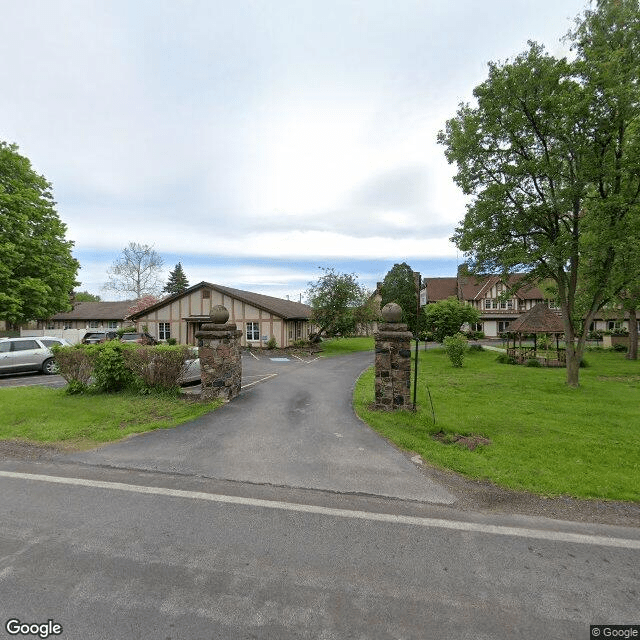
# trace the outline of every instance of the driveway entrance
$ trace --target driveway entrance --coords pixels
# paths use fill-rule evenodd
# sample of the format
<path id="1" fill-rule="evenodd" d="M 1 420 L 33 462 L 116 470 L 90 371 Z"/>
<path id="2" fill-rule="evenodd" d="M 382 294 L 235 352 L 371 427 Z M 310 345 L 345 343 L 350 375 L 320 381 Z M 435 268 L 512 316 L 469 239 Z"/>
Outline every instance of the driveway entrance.
<path id="1" fill-rule="evenodd" d="M 280 361 L 261 356 L 256 360 L 248 356 L 243 357 L 243 390 L 238 397 L 215 412 L 173 429 L 154 431 L 94 450 L 64 457 L 70 461 L 124 468 L 169 472 L 262 484 L 384 496 L 446 504 L 454 503 L 453 496 L 419 472 L 409 460 L 357 418 L 352 408 L 353 387 L 358 376 L 374 362 L 371 352 L 331 358 Z M 248 386 L 252 380 L 259 383 Z"/>

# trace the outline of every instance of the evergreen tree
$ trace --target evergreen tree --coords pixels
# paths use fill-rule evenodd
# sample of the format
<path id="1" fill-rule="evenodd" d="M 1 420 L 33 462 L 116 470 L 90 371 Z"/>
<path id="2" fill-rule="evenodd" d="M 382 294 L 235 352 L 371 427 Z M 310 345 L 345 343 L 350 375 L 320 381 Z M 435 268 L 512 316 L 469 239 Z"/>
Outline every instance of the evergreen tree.
<path id="1" fill-rule="evenodd" d="M 180 261 L 170 273 L 167 283 L 163 290 L 165 292 L 171 295 L 184 292 L 189 286 L 189 284 Z"/>

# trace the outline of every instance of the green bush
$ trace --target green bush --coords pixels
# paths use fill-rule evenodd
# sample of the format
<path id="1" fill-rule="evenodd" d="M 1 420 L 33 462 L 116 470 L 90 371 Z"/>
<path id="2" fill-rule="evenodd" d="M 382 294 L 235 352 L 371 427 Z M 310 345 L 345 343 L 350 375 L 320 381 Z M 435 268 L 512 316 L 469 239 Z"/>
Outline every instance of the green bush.
<path id="1" fill-rule="evenodd" d="M 267 349 L 276 349 L 277 347 L 277 342 L 275 337 L 271 336 L 269 340 L 267 341 L 266 345 Z"/>
<path id="2" fill-rule="evenodd" d="M 166 342 L 167 342 L 167 345 L 174 346 L 178 343 L 177 342 L 176 338 L 168 338 Z"/>
<path id="3" fill-rule="evenodd" d="M 126 345 L 116 340 L 112 340 L 99 345 L 99 347 L 93 371 L 96 388 L 105 392 L 115 392 L 120 391 L 133 384 L 135 379 L 132 373 L 125 364 L 124 356 L 124 352 L 137 347 L 134 345 Z"/>
<path id="4" fill-rule="evenodd" d="M 78 345 L 68 347 L 56 346 L 52 347 L 59 374 L 66 380 L 68 384 L 66 388 L 67 393 L 74 394 L 81 393 L 87 390 L 90 383 L 98 351 L 95 345 L 90 345 L 76 344 Z"/>
<path id="5" fill-rule="evenodd" d="M 628 347 L 626 345 L 622 344 L 614 344 L 612 348 L 613 351 L 618 352 L 626 352 L 628 351 Z"/>
<path id="6" fill-rule="evenodd" d="M 444 337 L 443 346 L 451 362 L 453 367 L 459 368 L 463 366 L 464 356 L 467 349 L 467 339 L 463 334 L 457 333 L 456 335 Z"/>
<path id="7" fill-rule="evenodd" d="M 518 363 L 517 362 L 513 357 L 503 353 L 504 354 L 499 354 L 496 358 L 496 362 L 503 364 L 510 364 L 514 365 Z"/>
<path id="8" fill-rule="evenodd" d="M 134 348 L 124 350 L 124 364 L 138 382 L 138 391 L 154 389 L 164 391 L 176 389 L 180 386 L 180 378 L 185 368 L 185 361 L 193 357 L 188 346 L 176 346 L 164 345 L 152 346 L 134 345 Z"/>
<path id="9" fill-rule="evenodd" d="M 537 358 L 531 358 L 527 360 L 526 365 L 528 367 L 540 367 L 542 366 L 540 362 Z"/>
<path id="10" fill-rule="evenodd" d="M 472 344 L 468 347 L 469 352 L 480 352 L 484 351 L 484 347 L 480 344 Z"/>

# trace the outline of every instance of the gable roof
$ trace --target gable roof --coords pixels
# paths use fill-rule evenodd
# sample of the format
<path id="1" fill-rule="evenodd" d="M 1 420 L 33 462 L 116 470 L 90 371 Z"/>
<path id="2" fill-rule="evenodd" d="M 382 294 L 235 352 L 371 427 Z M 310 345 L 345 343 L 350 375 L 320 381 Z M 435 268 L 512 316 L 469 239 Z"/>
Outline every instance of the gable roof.
<path id="1" fill-rule="evenodd" d="M 177 299 L 191 294 L 199 289 L 211 289 L 228 296 L 249 304 L 257 308 L 268 312 L 287 320 L 309 320 L 311 313 L 311 306 L 301 303 L 233 288 L 202 281 L 181 293 L 172 295 L 149 307 L 130 316 L 133 320 L 137 318 L 173 302 Z"/>
<path id="2" fill-rule="evenodd" d="M 102 302 L 75 302 L 72 311 L 60 312 L 52 316 L 50 320 L 62 321 L 67 320 L 124 320 L 128 314 L 128 310 L 135 302 L 128 299 L 128 301 Z"/>
<path id="3" fill-rule="evenodd" d="M 560 312 L 549 309 L 547 305 L 543 303 L 538 303 L 528 311 L 515 320 L 511 322 L 508 328 L 508 333 L 564 333 L 564 327 Z"/>
<path id="4" fill-rule="evenodd" d="M 427 302 L 431 302 L 445 300 L 450 297 L 458 297 L 458 290 L 457 277 L 435 277 L 433 278 L 424 278 L 427 294 Z"/>
<path id="5" fill-rule="evenodd" d="M 497 284 L 503 283 L 509 288 L 516 286 L 525 278 L 527 274 L 521 273 L 511 274 L 506 280 L 502 276 L 494 275 L 480 276 L 468 275 L 459 277 L 461 296 L 463 300 L 474 300 L 482 298 L 485 292 Z M 537 286 L 528 284 L 523 284 L 514 295 L 518 298 L 528 300 L 542 300 L 546 297 L 542 291 Z"/>

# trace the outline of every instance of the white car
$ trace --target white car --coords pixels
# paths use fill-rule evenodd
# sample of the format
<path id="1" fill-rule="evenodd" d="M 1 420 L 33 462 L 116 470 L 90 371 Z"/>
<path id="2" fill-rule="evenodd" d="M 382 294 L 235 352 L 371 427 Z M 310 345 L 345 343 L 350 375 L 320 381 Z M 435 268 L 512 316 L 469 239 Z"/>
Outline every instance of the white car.
<path id="1" fill-rule="evenodd" d="M 5 374 L 35 371 L 40 371 L 49 375 L 56 373 L 57 369 L 51 347 L 55 345 L 66 346 L 71 346 L 69 342 L 61 338 L 45 336 L 41 337 L 7 338 L 0 339 L 0 374 Z"/>

